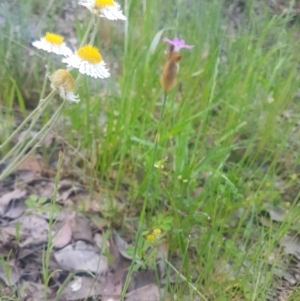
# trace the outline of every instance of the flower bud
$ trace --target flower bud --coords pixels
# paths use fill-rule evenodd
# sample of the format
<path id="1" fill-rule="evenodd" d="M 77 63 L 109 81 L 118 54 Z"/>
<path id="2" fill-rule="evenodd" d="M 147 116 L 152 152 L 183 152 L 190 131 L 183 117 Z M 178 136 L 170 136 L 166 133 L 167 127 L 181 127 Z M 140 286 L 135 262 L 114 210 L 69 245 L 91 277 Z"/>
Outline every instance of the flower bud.
<path id="1" fill-rule="evenodd" d="M 174 51 L 169 51 L 168 54 L 167 61 L 163 69 L 163 71 L 160 80 L 161 85 L 165 93 L 169 92 L 170 90 L 176 86 L 177 82 L 177 75 L 179 70 L 179 66 L 178 62 L 180 61 L 182 57 L 178 52 Z"/>

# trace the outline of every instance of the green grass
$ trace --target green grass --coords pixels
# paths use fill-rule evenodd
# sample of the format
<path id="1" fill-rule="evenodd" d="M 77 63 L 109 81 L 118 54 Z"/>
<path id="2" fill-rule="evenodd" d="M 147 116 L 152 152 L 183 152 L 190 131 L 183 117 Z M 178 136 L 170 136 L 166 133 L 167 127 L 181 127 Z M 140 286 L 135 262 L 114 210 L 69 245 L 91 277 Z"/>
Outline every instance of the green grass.
<path id="1" fill-rule="evenodd" d="M 299 162 L 298 147 L 299 131 L 296 124 L 299 117 L 299 98 L 296 94 L 299 83 L 298 66 L 299 62 L 298 25 L 291 25 L 289 15 L 271 15 L 265 6 L 257 14 L 251 2 L 246 8 L 243 23 L 233 38 L 224 27 L 228 22 L 222 1 L 181 1 L 165 0 L 163 6 L 156 1 L 125 0 L 122 6 L 128 15 L 128 23 L 101 21 L 108 26 L 101 27 L 95 42 L 111 70 L 112 77 L 102 82 L 84 78 L 79 90 L 82 101 L 77 105 L 70 105 L 64 114 L 70 118 L 70 124 L 64 125 L 60 135 L 69 144 L 80 151 L 90 163 L 83 161 L 77 176 L 93 189 L 94 182 L 113 194 L 127 187 L 129 211 L 134 209 L 139 216 L 146 194 L 163 94 L 158 80 L 165 60 L 166 43 L 158 42 L 162 36 L 173 37 L 177 35 L 196 47 L 191 51 L 183 50 L 178 85 L 169 95 L 162 123 L 156 162 L 162 164 L 165 168 L 154 168 L 153 179 L 147 199 L 146 221 L 151 228 L 151 218 L 159 213 L 173 217 L 175 227 L 167 234 L 171 252 L 179 252 L 184 259 L 180 272 L 189 280 L 196 271 L 195 286 L 200 293 L 214 300 L 264 300 L 274 281 L 272 266 L 268 265 L 267 259 L 276 248 L 279 240 L 287 233 L 299 214 L 298 195 L 300 181 L 291 179 Z M 12 110 L 17 106 L 23 114 L 25 101 L 42 90 L 44 61 L 37 56 L 25 57 L 26 49 L 30 46 L 24 37 L 9 39 L 9 20 L 0 44 L 0 60 L 11 63 L 10 73 L 0 72 L 0 103 L 4 109 L 0 116 L 0 126 L 6 128 L 0 142 L 8 135 L 13 125 Z M 265 203 L 292 209 L 290 217 L 283 222 L 265 227 L 260 224 L 260 215 Z M 186 285 L 178 284 L 175 288 L 179 297 L 194 300 L 195 291 Z M 35 1 L 31 1 L 31 6 L 22 21 L 25 27 L 31 13 L 40 9 Z M 83 37 L 83 25 L 76 19 L 77 36 Z M 15 54 L 18 60 L 27 63 L 16 65 L 9 54 Z M 99 118 L 106 115 L 107 123 L 99 127 Z M 51 62 L 51 70 L 61 65 Z M 28 69 L 35 76 L 26 78 Z M 288 109 L 290 117 L 284 117 Z M 49 11 L 49 18 L 55 17 Z M 89 13 L 84 21 L 88 23 Z M 228 261 L 232 265 L 226 268 Z"/>

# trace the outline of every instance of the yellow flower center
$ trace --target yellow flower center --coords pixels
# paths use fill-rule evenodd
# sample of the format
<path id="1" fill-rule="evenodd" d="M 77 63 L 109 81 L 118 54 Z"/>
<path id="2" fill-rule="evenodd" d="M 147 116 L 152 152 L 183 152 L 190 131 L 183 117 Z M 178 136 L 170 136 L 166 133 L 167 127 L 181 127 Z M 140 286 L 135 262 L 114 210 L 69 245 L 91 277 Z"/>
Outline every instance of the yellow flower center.
<path id="1" fill-rule="evenodd" d="M 114 6 L 114 1 L 112 0 L 95 0 L 95 6 L 99 8 L 103 8 L 107 6 Z"/>
<path id="2" fill-rule="evenodd" d="M 95 47 L 90 45 L 86 45 L 79 49 L 78 48 L 77 54 L 81 59 L 90 62 L 88 63 L 96 64 L 100 63 L 102 61 L 102 57 L 98 49 L 98 48 Z"/>
<path id="3" fill-rule="evenodd" d="M 52 44 L 60 45 L 64 42 L 64 38 L 61 36 L 53 33 L 47 32 L 45 36 L 44 37 L 46 41 Z"/>

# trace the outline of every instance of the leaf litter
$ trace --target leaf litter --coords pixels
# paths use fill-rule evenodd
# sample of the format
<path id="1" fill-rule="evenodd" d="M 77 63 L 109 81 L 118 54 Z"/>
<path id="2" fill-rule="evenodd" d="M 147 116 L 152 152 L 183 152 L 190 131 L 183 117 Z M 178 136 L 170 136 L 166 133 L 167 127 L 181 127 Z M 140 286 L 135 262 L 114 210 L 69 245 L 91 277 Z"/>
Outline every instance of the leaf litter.
<path id="1" fill-rule="evenodd" d="M 80 300 L 91 297 L 105 301 L 120 300 L 125 281 L 133 257 L 126 252 L 130 245 L 120 234 L 116 229 L 111 228 L 109 208 L 113 207 L 120 213 L 124 208 L 124 196 L 111 198 L 108 194 L 101 192 L 90 193 L 83 185 L 73 180 L 63 179 L 59 184 L 57 202 L 53 207 L 54 211 L 50 214 L 50 209 L 54 188 L 54 181 L 51 175 L 33 171 L 17 169 L 8 182 L 0 183 L 1 187 L 5 187 L 0 193 L 0 249 L 2 256 L 0 267 L 0 278 L 8 289 L 13 290 L 17 289 L 24 300 L 43 300 L 45 287 L 43 276 L 43 259 L 50 237 L 52 237 L 52 248 L 50 254 L 48 269 L 51 276 L 48 283 L 47 294 L 49 300 Z M 150 269 L 133 271 L 125 297 L 126 301 L 168 300 L 170 296 L 166 294 L 166 285 L 173 283 L 179 284 L 185 282 L 184 278 L 177 276 L 183 264 L 180 253 L 169 256 L 169 249 L 165 243 L 158 246 L 156 258 L 157 277 L 154 271 Z M 276 262 L 274 270 L 274 281 L 278 284 L 275 291 L 269 291 L 267 300 L 282 300 L 300 281 L 300 240 L 296 233 L 287 235 L 280 240 L 278 248 L 268 260 L 270 267 Z M 260 217 L 265 219 L 262 226 L 272 223 L 281 223 L 285 218 L 287 210 L 266 204 Z M 246 261 L 239 271 L 234 271 L 230 262 L 219 261 L 216 274 L 226 274 L 234 279 L 245 272 L 250 266 Z M 241 216 L 239 208 L 233 218 L 235 224 L 228 225 L 234 228 Z M 165 258 L 171 261 L 175 269 L 168 269 Z M 49 223 L 51 216 L 54 220 L 53 226 L 49 235 Z M 196 269 L 192 274 L 192 281 L 198 278 Z M 82 208 L 87 215 L 77 212 L 77 208 Z M 191 235 L 199 235 L 196 230 Z M 278 259 L 279 252 L 283 255 Z M 137 226 L 130 225 L 131 229 Z M 263 276 L 260 281 L 264 281 Z"/>
<path id="2" fill-rule="evenodd" d="M 0 249 L 1 253 L 0 268 L 0 278 L 5 286 L 12 291 L 17 290 L 20 297 L 26 300 L 44 300 L 45 294 L 45 280 L 43 276 L 43 268 L 45 252 L 52 245 L 47 269 L 50 276 L 46 293 L 48 300 L 80 300 L 92 297 L 104 300 L 119 300 L 132 258 L 126 251 L 129 245 L 116 230 L 110 228 L 110 222 L 105 218 L 110 216 L 109 209 L 112 205 L 119 213 L 124 207 L 126 196 L 112 198 L 107 194 L 93 192 L 89 197 L 92 205 L 85 208 L 89 215 L 84 215 L 76 210 L 84 199 L 89 195 L 89 191 L 79 183 L 65 179 L 59 183 L 58 195 L 56 204 L 51 205 L 54 188 L 54 180 L 50 174 L 43 174 L 43 170 L 29 170 L 28 166 L 38 166 L 30 163 L 23 170 L 19 168 L 12 174 L 9 181 L 5 180 L 0 185 L 6 187 L 0 193 Z M 125 297 L 129 300 L 160 300 L 160 291 L 164 283 L 163 279 L 159 285 L 153 270 L 146 269 L 133 272 Z M 165 247 L 163 257 L 161 251 L 157 256 L 158 275 L 165 275 L 164 259 L 169 251 Z M 49 227 L 50 219 L 53 219 L 53 226 Z M 101 218 L 101 209 L 105 213 Z M 101 206 L 96 205 L 101 199 Z M 51 214 L 50 208 L 54 209 Z"/>

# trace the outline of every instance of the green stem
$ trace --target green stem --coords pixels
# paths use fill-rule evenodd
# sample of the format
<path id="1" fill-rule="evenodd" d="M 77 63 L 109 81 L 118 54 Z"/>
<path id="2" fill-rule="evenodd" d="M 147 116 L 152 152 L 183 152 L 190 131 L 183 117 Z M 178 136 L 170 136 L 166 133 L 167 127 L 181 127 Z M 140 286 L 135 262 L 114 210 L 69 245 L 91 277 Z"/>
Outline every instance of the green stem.
<path id="1" fill-rule="evenodd" d="M 45 74 L 43 83 L 42 90 L 40 94 L 40 99 L 43 99 L 45 94 L 46 89 L 46 85 L 48 80 L 49 70 L 48 72 L 49 68 L 49 64 L 50 66 L 49 60 L 49 58 L 46 66 L 46 74 Z"/>
<path id="2" fill-rule="evenodd" d="M 158 125 L 157 134 L 155 140 L 154 150 L 152 158 L 151 167 L 147 186 L 146 191 L 146 195 L 144 201 L 141 215 L 140 219 L 140 223 L 142 223 L 144 221 L 145 217 L 145 213 L 146 207 L 148 200 L 149 193 L 152 182 L 153 177 L 153 173 L 156 157 L 158 146 L 160 138 L 161 126 L 161 122 L 164 114 L 165 106 L 168 94 L 166 93 L 165 92 L 161 113 L 160 111 L 160 115 Z"/>
<path id="3" fill-rule="evenodd" d="M 88 35 L 93 25 L 95 18 L 94 14 L 93 16 L 92 14 L 92 18 L 91 18 L 86 31 L 81 43 L 79 48 L 83 47 L 85 45 L 88 38 Z"/>
<path id="4" fill-rule="evenodd" d="M 92 33 L 91 38 L 89 42 L 90 45 L 93 45 L 94 43 L 95 38 L 98 31 L 98 29 L 100 22 L 100 18 L 97 18 L 97 20 Z M 94 23 L 94 15 L 91 19 L 80 47 L 83 47 L 86 42 L 87 38 L 92 26 Z M 74 91 L 75 93 L 78 89 L 81 81 L 82 75 L 79 73 L 77 78 L 76 79 L 75 84 Z"/>
<path id="5" fill-rule="evenodd" d="M 18 127 L 4 142 L 1 146 L 0 144 L 0 149 L 1 149 L 9 143 L 24 127 L 27 122 L 38 113 L 42 111 L 44 111 L 43 110 L 45 106 L 52 97 L 54 96 L 55 92 L 56 91 L 52 91 L 47 97 L 47 98 L 42 101 L 40 101 L 40 103 L 28 116 Z M 3 161 L 2 159 L 0 163 Z M 40 116 L 40 115 L 41 114 L 37 115 Z"/>
<path id="6" fill-rule="evenodd" d="M 125 281 L 121 296 L 121 300 L 123 301 L 125 297 L 125 294 L 128 288 L 131 276 L 133 272 L 135 258 L 136 258 L 138 246 L 139 245 L 138 243 L 141 238 L 141 236 L 143 229 L 143 225 L 145 220 L 145 216 L 149 195 L 149 194 L 152 182 L 153 176 L 154 167 L 156 158 L 159 141 L 160 137 L 161 123 L 164 113 L 164 111 L 168 94 L 166 93 L 165 92 L 164 96 L 162 108 L 159 119 L 157 130 L 157 136 L 156 134 L 154 149 L 152 158 L 151 167 L 149 174 L 148 182 L 146 190 L 146 194 L 144 200 L 142 209 L 140 217 L 138 229 L 136 237 L 136 241 L 132 260 L 132 264 L 131 264 Z"/>
<path id="7" fill-rule="evenodd" d="M 26 151 L 34 144 L 37 139 L 39 139 L 39 141 L 42 141 L 53 126 L 60 116 L 63 110 L 66 101 L 64 100 L 60 107 L 59 108 L 53 116 L 44 127 L 40 130 L 36 136 L 32 138 L 14 159 L 12 163 L 10 163 L 8 167 L 0 174 L 0 181 L 2 180 L 8 175 L 20 164 L 35 150 L 35 147 L 31 147 L 33 148 L 24 156 L 23 156 Z"/>
<path id="8" fill-rule="evenodd" d="M 91 38 L 89 44 L 92 45 L 94 44 L 94 42 L 96 35 L 97 34 L 100 23 L 100 18 L 97 18 L 97 21 L 94 27 L 94 30 L 93 30 Z"/>
<path id="9" fill-rule="evenodd" d="M 49 264 L 51 252 L 53 248 L 53 237 L 52 233 L 54 222 L 54 214 L 57 197 L 58 193 L 59 183 L 59 178 L 61 173 L 64 154 L 62 151 L 59 151 L 59 156 L 58 161 L 57 172 L 55 178 L 54 192 L 51 201 L 49 219 L 49 227 L 48 232 L 47 247 L 46 251 L 44 248 L 43 261 L 42 260 L 43 268 L 43 273 L 45 286 L 44 295 L 45 300 L 47 300 L 47 296 L 49 280 Z"/>

